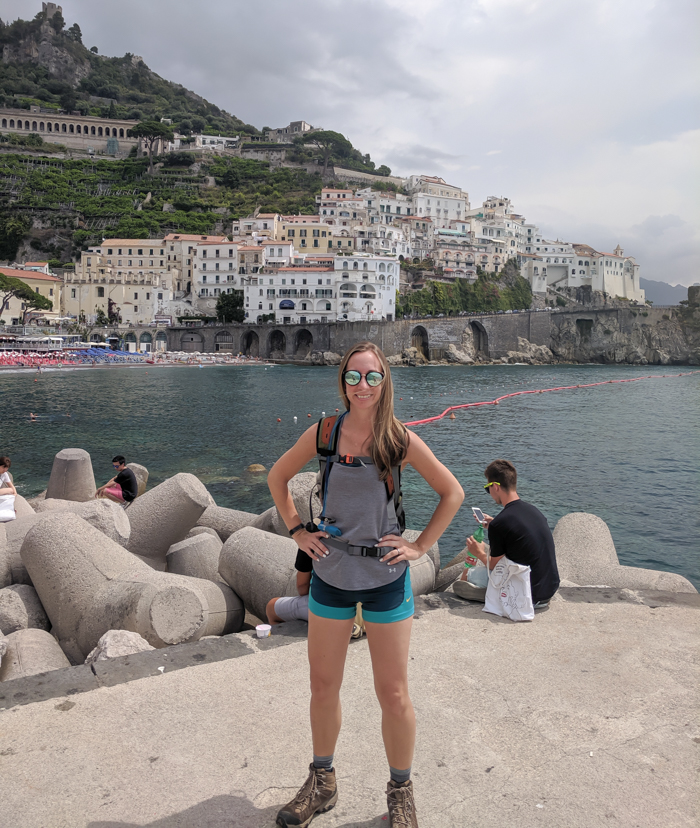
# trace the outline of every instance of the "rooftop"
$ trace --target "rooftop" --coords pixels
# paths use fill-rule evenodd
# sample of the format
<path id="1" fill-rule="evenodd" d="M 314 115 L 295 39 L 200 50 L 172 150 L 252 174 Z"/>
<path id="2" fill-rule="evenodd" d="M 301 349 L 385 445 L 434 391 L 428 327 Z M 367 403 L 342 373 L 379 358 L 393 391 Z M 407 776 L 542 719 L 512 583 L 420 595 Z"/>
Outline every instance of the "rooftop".
<path id="1" fill-rule="evenodd" d="M 15 268 L 0 267 L 0 273 L 8 277 L 20 279 L 24 281 L 29 280 L 35 280 L 57 282 L 61 283 L 63 280 L 55 276 L 46 274 L 38 271 L 17 269 Z"/>

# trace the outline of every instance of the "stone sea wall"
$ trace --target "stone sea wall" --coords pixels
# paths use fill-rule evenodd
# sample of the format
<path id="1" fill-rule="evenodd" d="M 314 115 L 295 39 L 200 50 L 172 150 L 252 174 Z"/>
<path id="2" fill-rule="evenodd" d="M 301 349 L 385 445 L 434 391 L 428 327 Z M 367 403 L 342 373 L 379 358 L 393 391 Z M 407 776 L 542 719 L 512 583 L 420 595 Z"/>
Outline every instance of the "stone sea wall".
<path id="1" fill-rule="evenodd" d="M 255 357 L 320 364 L 337 364 L 341 356 L 356 342 L 365 339 L 375 342 L 396 363 L 413 365 L 431 362 L 461 363 L 518 362 L 545 364 L 557 362 L 697 365 L 700 359 L 700 311 L 637 307 L 605 307 L 588 309 L 533 311 L 386 322 L 368 321 L 304 325 L 228 325 L 199 327 L 173 327 L 168 329 L 168 350 L 209 353 L 228 349 Z"/>

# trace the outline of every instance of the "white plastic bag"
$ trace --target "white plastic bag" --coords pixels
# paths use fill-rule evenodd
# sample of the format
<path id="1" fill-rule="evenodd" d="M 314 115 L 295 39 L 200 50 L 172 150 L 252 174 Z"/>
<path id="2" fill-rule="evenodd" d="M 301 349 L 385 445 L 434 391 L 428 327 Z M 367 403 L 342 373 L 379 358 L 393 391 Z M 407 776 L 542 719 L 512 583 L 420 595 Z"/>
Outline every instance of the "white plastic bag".
<path id="1" fill-rule="evenodd" d="M 15 495 L 2 495 L 0 498 L 0 522 L 7 522 L 16 519 L 15 506 Z"/>
<path id="2" fill-rule="evenodd" d="M 488 586 L 486 591 L 484 611 L 504 617 L 514 621 L 532 621 L 534 617 L 534 611 L 531 593 L 530 576 L 530 567 L 515 563 L 504 556 L 498 562 L 490 572 Z"/>

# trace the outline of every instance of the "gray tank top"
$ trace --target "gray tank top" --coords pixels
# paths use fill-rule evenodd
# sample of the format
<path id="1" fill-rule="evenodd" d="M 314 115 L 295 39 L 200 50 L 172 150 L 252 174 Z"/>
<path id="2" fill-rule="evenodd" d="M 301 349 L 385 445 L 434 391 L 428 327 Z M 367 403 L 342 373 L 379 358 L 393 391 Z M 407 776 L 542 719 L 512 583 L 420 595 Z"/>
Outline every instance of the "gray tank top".
<path id="1" fill-rule="evenodd" d="M 384 482 L 380 480 L 376 468 L 369 457 L 362 457 L 363 466 L 350 466 L 333 463 L 330 472 L 325 512 L 328 517 L 335 519 L 335 524 L 342 532 L 342 539 L 353 545 L 374 547 L 381 537 L 390 534 L 401 534 L 392 498 L 388 498 Z M 334 587 L 347 590 L 365 590 L 383 586 L 401 577 L 408 564 L 404 561 L 390 566 L 377 558 L 355 556 L 340 548 L 336 548 L 327 543 L 328 556 L 319 561 L 314 561 L 313 569 L 322 580 Z"/>

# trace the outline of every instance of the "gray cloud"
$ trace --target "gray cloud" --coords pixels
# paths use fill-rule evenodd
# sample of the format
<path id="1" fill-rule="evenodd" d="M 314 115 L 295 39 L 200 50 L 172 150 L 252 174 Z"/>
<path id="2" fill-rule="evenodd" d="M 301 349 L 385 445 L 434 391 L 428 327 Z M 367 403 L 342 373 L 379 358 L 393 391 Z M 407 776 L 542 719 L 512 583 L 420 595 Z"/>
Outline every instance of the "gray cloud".
<path id="1" fill-rule="evenodd" d="M 694 24 L 696 0 L 560 0 L 556 2 L 456 0 L 270 0 L 262 5 L 236 0 L 214 0 L 194 6 L 183 0 L 122 0 L 117 4 L 92 0 L 62 0 L 66 21 L 80 23 L 86 45 L 97 45 L 101 54 L 138 53 L 159 75 L 182 84 L 255 126 L 279 126 L 298 118 L 342 132 L 362 151 L 401 174 L 432 171 L 467 189 L 474 205 L 490 194 L 511 196 L 517 208 L 552 235 L 609 247 L 619 240 L 640 262 L 646 278 L 679 280 L 675 272 L 700 273 L 697 204 L 692 182 L 698 163 L 697 82 L 700 60 Z M 31 18 L 40 7 L 39 0 L 3 0 L 2 19 Z M 667 216 L 678 216 L 686 225 L 662 224 Z"/>

